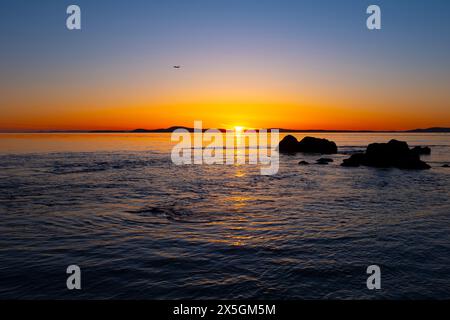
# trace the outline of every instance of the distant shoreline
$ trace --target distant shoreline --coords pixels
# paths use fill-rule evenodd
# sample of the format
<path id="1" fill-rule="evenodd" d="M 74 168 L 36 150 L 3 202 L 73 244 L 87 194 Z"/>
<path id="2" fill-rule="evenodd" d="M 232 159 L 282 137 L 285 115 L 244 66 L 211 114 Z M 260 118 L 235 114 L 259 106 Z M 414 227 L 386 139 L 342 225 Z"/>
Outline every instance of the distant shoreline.
<path id="1" fill-rule="evenodd" d="M 278 129 L 280 133 L 450 133 L 450 128 L 442 127 L 432 127 L 432 128 L 405 130 L 334 130 L 312 129 L 305 130 L 301 129 L 269 128 L 265 130 Z M 145 129 L 123 130 L 46 130 L 24 131 L 0 131 L 0 133 L 170 133 L 178 129 L 184 129 L 190 132 L 194 132 L 193 128 L 178 126 L 173 126 L 173 127 L 157 129 Z M 265 129 L 252 129 L 257 132 Z M 226 129 L 218 129 L 222 132 L 226 132 Z M 202 131 L 204 132 L 209 129 L 203 129 Z"/>

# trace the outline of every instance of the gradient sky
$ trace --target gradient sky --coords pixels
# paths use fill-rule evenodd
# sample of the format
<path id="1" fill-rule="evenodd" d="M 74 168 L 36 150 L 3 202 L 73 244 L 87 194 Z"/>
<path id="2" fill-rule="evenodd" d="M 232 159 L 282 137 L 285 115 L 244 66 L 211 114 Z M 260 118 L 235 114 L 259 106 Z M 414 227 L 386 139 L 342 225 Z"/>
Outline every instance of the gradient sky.
<path id="1" fill-rule="evenodd" d="M 0 130 L 44 130 L 160 128 L 175 125 L 193 126 L 194 120 L 202 120 L 205 127 L 231 127 L 237 125 L 252 127 L 279 127 L 301 129 L 409 129 L 419 127 L 450 126 L 450 0 L 405 0 L 383 1 L 347 0 L 127 0 L 116 1 L 110 0 L 49 0 L 43 1 L 1 0 L 0 8 Z M 78 4 L 82 11 L 82 31 L 68 31 L 65 26 L 66 9 L 69 4 Z M 376 3 L 382 8 L 382 31 L 369 31 L 366 27 L 366 7 Z M 180 70 L 173 69 L 172 65 L 182 65 Z"/>

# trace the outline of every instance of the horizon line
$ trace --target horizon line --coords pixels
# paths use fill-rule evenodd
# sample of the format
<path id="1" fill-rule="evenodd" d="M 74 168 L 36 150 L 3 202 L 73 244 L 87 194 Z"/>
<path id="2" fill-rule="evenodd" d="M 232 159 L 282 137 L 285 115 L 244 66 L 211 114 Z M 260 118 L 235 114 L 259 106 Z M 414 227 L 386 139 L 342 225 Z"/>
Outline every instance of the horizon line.
<path id="1" fill-rule="evenodd" d="M 286 133 L 287 132 L 299 133 L 304 132 L 318 133 L 322 132 L 339 133 L 385 133 L 404 133 L 408 132 L 413 133 L 450 133 L 450 127 L 437 127 L 419 128 L 404 130 L 393 130 L 389 129 L 381 130 L 359 129 L 358 130 L 344 129 L 292 129 L 271 127 L 273 128 L 252 128 L 244 129 L 244 131 L 275 130 Z M 177 129 L 186 129 L 193 132 L 195 128 L 184 126 L 169 126 L 171 127 L 152 129 L 138 128 L 129 130 L 121 129 L 74 129 L 70 130 L 64 129 L 59 130 L 57 129 L 44 129 L 30 130 L 22 129 L 16 130 L 12 129 L 0 130 L 0 133 L 169 133 Z M 215 129 L 224 132 L 228 130 L 233 132 L 233 129 L 215 128 L 205 128 L 201 130 L 204 132 L 210 129 Z"/>

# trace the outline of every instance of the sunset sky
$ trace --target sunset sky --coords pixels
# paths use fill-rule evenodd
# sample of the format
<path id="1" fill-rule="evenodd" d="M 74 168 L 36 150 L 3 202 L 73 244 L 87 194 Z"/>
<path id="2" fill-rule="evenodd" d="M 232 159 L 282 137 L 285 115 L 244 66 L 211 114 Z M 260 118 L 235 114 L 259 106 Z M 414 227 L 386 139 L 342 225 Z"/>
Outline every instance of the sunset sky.
<path id="1" fill-rule="evenodd" d="M 297 129 L 348 129 L 397 130 L 436 126 L 450 126 L 450 0 L 343 1 L 327 0 L 125 0 L 118 1 L 52 0 L 43 1 L 2 0 L 0 6 L 0 130 L 72 130 L 156 128 L 178 125 L 193 126 L 194 120 L 202 120 L 205 127 L 279 127 Z M 382 31 L 369 31 L 366 27 L 366 7 L 377 3 L 382 9 Z M 66 30 L 66 9 L 69 4 L 78 4 L 82 11 L 82 31 Z M 182 65 L 181 69 L 174 69 L 172 65 Z"/>

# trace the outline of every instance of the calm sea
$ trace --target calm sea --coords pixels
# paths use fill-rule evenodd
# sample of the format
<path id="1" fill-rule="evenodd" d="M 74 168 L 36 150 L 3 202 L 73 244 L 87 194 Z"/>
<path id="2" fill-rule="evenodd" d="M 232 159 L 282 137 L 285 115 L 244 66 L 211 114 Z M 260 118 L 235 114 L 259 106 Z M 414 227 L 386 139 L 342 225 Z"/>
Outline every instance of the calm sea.
<path id="1" fill-rule="evenodd" d="M 340 153 L 333 156 L 334 162 L 328 165 L 298 166 L 300 160 L 315 161 L 319 155 L 281 155 L 279 174 L 272 176 L 262 176 L 257 165 L 204 165 L 174 166 L 170 159 L 170 134 L 0 134 L 0 298 L 44 299 L 48 298 L 187 299 L 228 299 L 251 298 L 261 299 L 410 298 L 450 298 L 450 169 L 441 166 L 450 162 L 450 134 L 390 134 L 308 134 L 331 139 L 338 144 Z M 423 171 L 402 171 L 397 169 L 347 168 L 339 166 L 346 153 L 361 150 L 370 142 L 385 142 L 392 138 L 406 141 L 411 145 L 429 145 L 433 154 L 422 157 L 433 169 Z M 82 273 L 82 291 L 66 289 L 66 267 L 73 264 L 80 266 Z M 382 290 L 368 291 L 366 267 L 374 264 L 381 266 Z"/>

